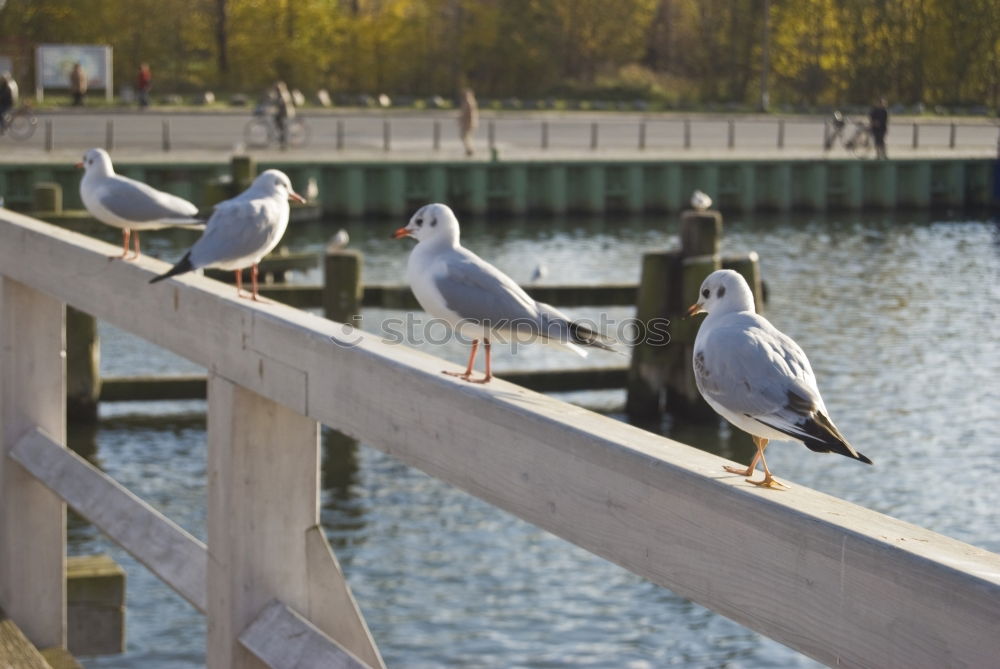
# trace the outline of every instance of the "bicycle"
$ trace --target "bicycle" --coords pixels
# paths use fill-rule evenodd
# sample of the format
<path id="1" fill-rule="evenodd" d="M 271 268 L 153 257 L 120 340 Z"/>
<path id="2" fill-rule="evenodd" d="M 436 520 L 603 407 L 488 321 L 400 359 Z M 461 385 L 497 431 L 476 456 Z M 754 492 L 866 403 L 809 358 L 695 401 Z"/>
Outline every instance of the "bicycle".
<path id="1" fill-rule="evenodd" d="M 254 116 L 247 124 L 244 131 L 245 142 L 248 148 L 266 148 L 276 141 L 282 144 L 282 148 L 289 146 L 295 148 L 303 146 L 308 140 L 310 132 L 309 128 L 301 117 L 297 116 L 286 120 L 285 141 L 281 142 L 281 134 L 273 115 L 267 112 L 265 108 L 259 106 L 254 112 Z"/>
<path id="2" fill-rule="evenodd" d="M 34 133 L 38 124 L 38 120 L 34 113 L 28 105 L 21 105 L 11 110 L 5 112 L 0 120 L 0 135 L 8 135 L 15 140 L 20 141 L 29 139 Z"/>
<path id="3" fill-rule="evenodd" d="M 848 139 L 843 142 L 846 149 L 851 151 L 855 157 L 862 158 L 869 156 L 872 152 L 874 145 L 873 137 L 869 126 L 866 121 L 854 121 L 855 127 L 854 134 Z"/>

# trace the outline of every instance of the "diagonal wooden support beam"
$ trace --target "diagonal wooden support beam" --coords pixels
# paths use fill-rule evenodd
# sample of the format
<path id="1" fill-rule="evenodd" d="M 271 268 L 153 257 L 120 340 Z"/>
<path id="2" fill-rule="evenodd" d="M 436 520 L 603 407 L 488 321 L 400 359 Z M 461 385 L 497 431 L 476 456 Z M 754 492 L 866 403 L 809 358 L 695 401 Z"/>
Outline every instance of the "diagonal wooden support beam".
<path id="1" fill-rule="evenodd" d="M 205 545 L 131 492 L 76 454 L 62 447 L 40 430 L 34 429 L 21 438 L 10 451 L 9 456 L 148 568 L 202 613 L 206 611 L 205 583 L 207 554 Z"/>
<path id="2" fill-rule="evenodd" d="M 242 645 L 271 669 L 370 669 L 371 665 L 362 661 L 303 617 L 279 601 L 273 599 L 240 635 L 239 640 Z"/>

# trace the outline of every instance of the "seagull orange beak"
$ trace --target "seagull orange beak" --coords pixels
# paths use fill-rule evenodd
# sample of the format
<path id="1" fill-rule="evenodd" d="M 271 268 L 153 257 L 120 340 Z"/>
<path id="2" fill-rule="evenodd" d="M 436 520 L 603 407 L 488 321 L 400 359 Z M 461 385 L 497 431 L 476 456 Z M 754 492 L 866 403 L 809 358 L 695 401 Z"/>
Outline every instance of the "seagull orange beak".
<path id="1" fill-rule="evenodd" d="M 305 204 L 306 200 L 304 197 L 293 191 L 289 191 L 289 199 Z"/>
<path id="2" fill-rule="evenodd" d="M 392 233 L 392 239 L 399 239 L 410 235 L 409 231 L 405 227 L 401 227 Z"/>
<path id="3" fill-rule="evenodd" d="M 695 303 L 688 308 L 686 313 L 687 317 L 691 317 L 695 315 L 700 313 L 704 313 L 702 309 L 702 305 L 699 303 Z"/>
<path id="4" fill-rule="evenodd" d="M 76 168 L 80 169 L 84 167 L 84 164 L 81 160 L 80 162 L 76 162 L 75 165 Z"/>

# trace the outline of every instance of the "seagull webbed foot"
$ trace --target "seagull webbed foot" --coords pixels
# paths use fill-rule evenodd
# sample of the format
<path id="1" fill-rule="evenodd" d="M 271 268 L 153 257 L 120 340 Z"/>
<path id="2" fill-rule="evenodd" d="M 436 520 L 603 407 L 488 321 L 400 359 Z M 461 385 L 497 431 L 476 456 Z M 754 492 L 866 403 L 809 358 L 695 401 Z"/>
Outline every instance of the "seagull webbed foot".
<path id="1" fill-rule="evenodd" d="M 734 466 L 727 466 L 729 465 L 723 467 L 724 471 L 746 477 L 751 476 L 754 470 L 750 467 L 742 468 Z"/>
<path id="2" fill-rule="evenodd" d="M 761 481 L 757 481 L 747 478 L 746 481 L 756 486 L 779 490 L 789 489 L 789 486 L 778 481 L 768 474 Z"/>

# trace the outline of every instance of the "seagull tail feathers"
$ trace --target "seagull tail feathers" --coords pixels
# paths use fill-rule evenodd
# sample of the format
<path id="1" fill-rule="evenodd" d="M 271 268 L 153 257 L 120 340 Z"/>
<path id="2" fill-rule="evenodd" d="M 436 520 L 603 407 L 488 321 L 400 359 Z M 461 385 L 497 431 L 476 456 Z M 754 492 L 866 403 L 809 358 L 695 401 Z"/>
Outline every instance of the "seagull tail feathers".
<path id="1" fill-rule="evenodd" d="M 618 342 L 612 338 L 595 331 L 579 322 L 569 322 L 568 324 L 571 342 L 575 344 L 597 348 L 613 352 L 624 355 L 616 346 Z"/>
<path id="2" fill-rule="evenodd" d="M 190 252 L 188 252 L 180 261 L 164 274 L 152 278 L 149 282 L 150 284 L 158 282 L 168 278 L 194 270 L 195 268 L 190 260 Z"/>

